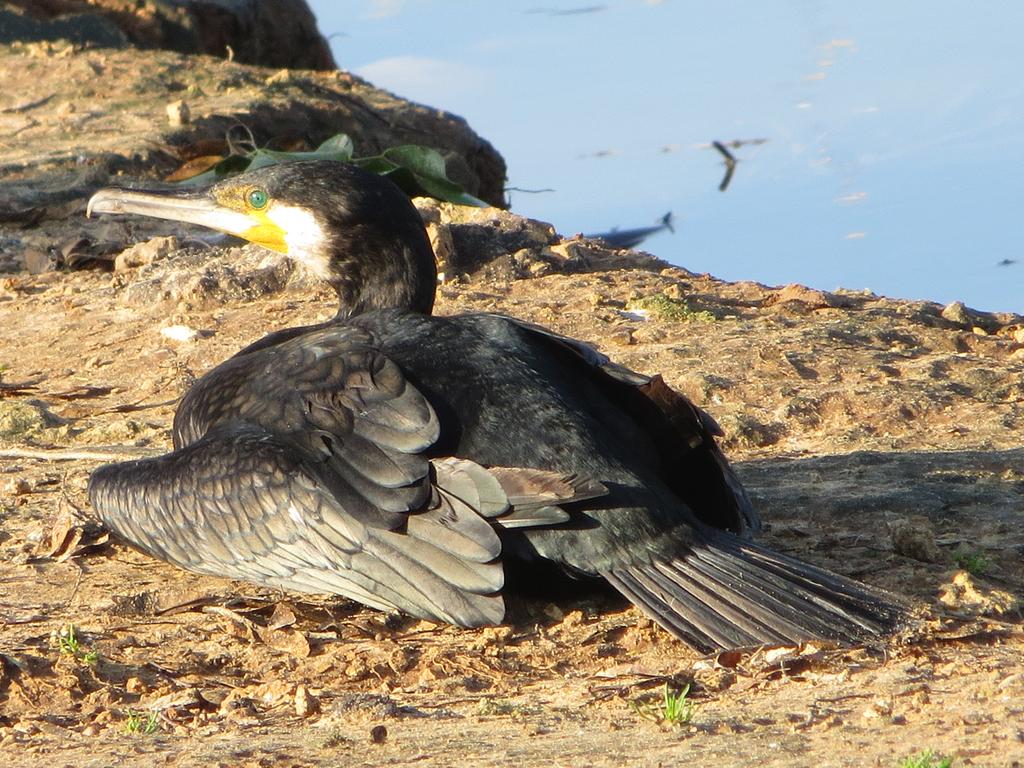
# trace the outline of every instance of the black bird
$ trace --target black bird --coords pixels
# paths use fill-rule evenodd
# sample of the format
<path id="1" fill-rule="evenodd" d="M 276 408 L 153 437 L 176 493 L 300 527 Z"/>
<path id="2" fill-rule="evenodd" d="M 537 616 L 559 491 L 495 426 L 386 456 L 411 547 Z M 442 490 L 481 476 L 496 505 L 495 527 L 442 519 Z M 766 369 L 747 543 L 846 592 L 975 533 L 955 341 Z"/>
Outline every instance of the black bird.
<path id="1" fill-rule="evenodd" d="M 600 239 L 610 246 L 618 248 L 632 248 L 638 245 L 651 236 L 665 230 L 674 233 L 672 212 L 668 212 L 660 219 L 658 224 L 654 226 L 629 229 L 623 230 L 613 229 L 607 232 L 585 235 L 585 237 L 593 239 Z"/>
<path id="2" fill-rule="evenodd" d="M 725 174 L 719 186 L 719 191 L 724 192 L 728 187 L 730 183 L 736 167 L 737 161 L 733 154 L 728 150 L 722 142 L 716 140 L 712 142 L 712 147 L 716 149 L 723 157 L 726 168 Z"/>
<path id="3" fill-rule="evenodd" d="M 703 145 L 707 148 L 713 148 L 722 155 L 726 171 L 722 180 L 718 189 L 722 192 L 727 190 L 739 161 L 732 153 L 729 149 L 730 147 L 737 150 L 748 145 L 758 146 L 766 143 L 768 138 L 757 138 L 755 139 L 734 139 L 726 142 L 722 142 L 717 140 L 712 141 L 710 145 Z"/>
<path id="4" fill-rule="evenodd" d="M 604 579 L 675 636 L 702 650 L 823 638 L 849 642 L 872 638 L 900 624 L 904 610 L 886 593 L 751 543 L 744 536 L 760 523 L 714 439 L 721 432 L 711 418 L 661 381 L 620 368 L 583 343 L 515 319 L 491 314 L 432 317 L 436 278 L 435 259 L 415 207 L 391 182 L 343 163 L 313 161 L 269 166 L 218 183 L 205 192 L 148 193 L 107 188 L 90 199 L 89 213 L 136 213 L 189 222 L 238 235 L 301 261 L 335 288 L 341 305 L 336 317 L 324 323 L 274 332 L 242 350 L 199 380 L 184 397 L 173 422 L 174 451 L 161 457 L 99 467 L 90 480 L 90 502 L 108 527 L 144 551 L 188 569 L 300 591 L 341 594 L 376 608 L 469 627 L 501 622 L 505 612 L 502 592 L 506 568 Z"/>

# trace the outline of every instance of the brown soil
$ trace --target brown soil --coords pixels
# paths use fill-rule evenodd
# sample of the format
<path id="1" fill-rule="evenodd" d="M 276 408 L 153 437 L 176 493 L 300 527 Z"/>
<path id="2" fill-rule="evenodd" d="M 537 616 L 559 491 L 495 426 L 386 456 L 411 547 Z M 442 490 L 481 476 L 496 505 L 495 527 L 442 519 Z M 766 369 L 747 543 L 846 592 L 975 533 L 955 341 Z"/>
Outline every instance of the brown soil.
<path id="1" fill-rule="evenodd" d="M 534 279 L 499 277 L 442 286 L 438 312 L 502 311 L 596 343 L 616 360 L 643 372 L 659 372 L 713 413 L 729 433 L 725 446 L 771 528 L 764 538 L 778 548 L 902 594 L 923 612 L 918 630 L 882 646 L 844 650 L 810 646 L 700 657 L 613 597 L 513 602 L 510 626 L 466 631 L 377 614 L 341 600 L 311 600 L 181 571 L 111 542 L 91 525 L 84 489 L 95 459 L 54 461 L 50 449 L 167 448 L 174 403 L 194 378 L 266 331 L 324 318 L 334 311 L 327 292 L 261 261 L 266 254 L 253 249 L 179 255 L 140 269 L 12 275 L 0 284 L 0 434 L 0 751 L 8 765 L 204 765 L 641 765 L 892 766 L 925 749 L 955 758 L 955 765 L 1011 766 L 1024 761 L 1024 668 L 1021 620 L 1024 484 L 1024 353 L 1018 317 L 981 317 L 988 329 L 940 316 L 940 307 L 868 296 L 722 282 L 676 269 L 597 269 L 600 259 L 577 259 L 570 275 L 543 259 L 517 265 Z M 656 722 L 651 707 L 665 686 L 691 685 L 692 720 L 682 726 Z M 654 295 L 669 314 L 628 315 L 629 300 Z M 173 323 L 199 331 L 192 341 L 173 341 L 160 331 Z M 55 638 L 71 624 L 80 647 L 61 650 Z M 151 711 L 154 733 L 127 732 L 135 714 L 144 729 Z M 957 556 L 972 556 L 973 576 L 953 565 Z M 195 279 L 174 282 L 172 268 Z M 250 261 L 263 269 L 239 276 Z"/>

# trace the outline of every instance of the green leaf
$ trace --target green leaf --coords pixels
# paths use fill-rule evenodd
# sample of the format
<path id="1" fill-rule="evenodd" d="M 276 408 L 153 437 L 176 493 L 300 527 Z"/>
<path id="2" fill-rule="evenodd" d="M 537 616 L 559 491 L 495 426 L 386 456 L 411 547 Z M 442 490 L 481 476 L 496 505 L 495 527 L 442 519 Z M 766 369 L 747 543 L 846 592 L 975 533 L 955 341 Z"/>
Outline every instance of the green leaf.
<path id="1" fill-rule="evenodd" d="M 352 159 L 352 163 L 366 170 L 383 175 L 387 175 L 392 172 L 398 170 L 400 166 L 380 155 Z"/>
<path id="2" fill-rule="evenodd" d="M 185 182 L 191 184 L 218 180 L 226 176 L 272 165 L 279 163 L 306 160 L 331 160 L 341 162 L 352 161 L 353 143 L 346 134 L 336 134 L 322 143 L 314 151 L 290 152 L 262 149 L 242 155 L 229 156 L 206 172 Z"/>
<path id="3" fill-rule="evenodd" d="M 339 133 L 322 142 L 315 150 L 307 152 L 286 152 L 264 149 L 258 149 L 245 155 L 229 156 L 204 173 L 179 183 L 190 185 L 197 185 L 217 181 L 227 176 L 284 162 L 307 160 L 331 160 L 341 162 L 351 162 L 367 170 L 389 178 L 411 197 L 426 196 L 458 204 L 486 208 L 487 203 L 467 193 L 462 186 L 448 179 L 445 157 L 435 149 L 417 145 L 404 145 L 387 149 L 380 155 L 357 158 L 353 157 L 354 145 L 349 135 Z"/>
<path id="4" fill-rule="evenodd" d="M 230 155 L 217 163 L 210 169 L 193 177 L 177 182 L 184 186 L 195 186 L 213 183 L 231 175 L 240 174 L 250 166 L 250 157 L 241 155 Z"/>
<path id="5" fill-rule="evenodd" d="M 352 141 L 346 134 L 337 134 L 321 144 L 315 151 L 287 152 L 263 149 L 258 149 L 251 154 L 252 161 L 248 169 L 253 170 L 278 163 L 311 160 L 328 160 L 340 162 L 350 162 L 352 157 Z"/>
<path id="6" fill-rule="evenodd" d="M 367 170 L 386 176 L 411 197 L 426 196 L 463 205 L 486 207 L 486 203 L 465 192 L 461 186 L 447 178 L 446 165 L 443 155 L 431 148 L 415 145 L 404 145 L 385 150 L 381 155 L 358 158 L 354 158 L 352 162 Z"/>
<path id="7" fill-rule="evenodd" d="M 403 145 L 385 150 L 382 156 L 405 169 L 410 173 L 419 189 L 418 194 L 425 194 L 438 199 L 463 205 L 486 207 L 486 203 L 469 194 L 458 184 L 450 180 L 447 176 L 446 162 L 442 154 L 433 148 L 416 145 Z M 395 174 L 388 174 L 391 178 Z"/>
<path id="8" fill-rule="evenodd" d="M 340 133 L 329 138 L 319 145 L 315 151 L 315 154 L 322 155 L 331 155 L 333 159 L 337 159 L 341 161 L 347 161 L 351 159 L 354 153 L 354 145 L 350 137 L 346 134 Z"/>
<path id="9" fill-rule="evenodd" d="M 382 153 L 385 158 L 408 169 L 417 176 L 448 181 L 446 163 L 444 158 L 436 149 L 417 145 L 403 145 L 387 149 Z"/>

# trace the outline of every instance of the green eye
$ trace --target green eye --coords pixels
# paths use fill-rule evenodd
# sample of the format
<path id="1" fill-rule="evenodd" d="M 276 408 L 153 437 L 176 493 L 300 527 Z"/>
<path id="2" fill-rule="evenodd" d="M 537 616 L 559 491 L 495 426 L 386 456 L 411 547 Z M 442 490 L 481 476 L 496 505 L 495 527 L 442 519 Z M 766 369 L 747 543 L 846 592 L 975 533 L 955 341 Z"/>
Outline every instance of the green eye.
<path id="1" fill-rule="evenodd" d="M 248 192 L 247 197 L 247 201 L 250 207 L 254 209 L 263 209 L 267 204 L 268 200 L 268 196 L 266 192 L 260 189 L 253 189 Z"/>

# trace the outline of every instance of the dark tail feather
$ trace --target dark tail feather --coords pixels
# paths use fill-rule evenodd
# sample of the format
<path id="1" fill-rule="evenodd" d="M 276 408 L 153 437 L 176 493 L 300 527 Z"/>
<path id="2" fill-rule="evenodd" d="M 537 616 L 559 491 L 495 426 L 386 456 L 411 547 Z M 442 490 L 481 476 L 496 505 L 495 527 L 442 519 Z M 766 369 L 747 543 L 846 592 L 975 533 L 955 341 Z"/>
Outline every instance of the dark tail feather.
<path id="1" fill-rule="evenodd" d="M 847 643 L 864 642 L 892 632 L 907 621 L 906 609 L 888 593 L 754 544 L 727 533 L 704 532 L 704 541 L 694 546 L 688 554 L 669 560 L 612 569 L 603 576 L 644 612 L 672 634 L 703 651 L 770 644 L 796 643 L 815 639 Z"/>

